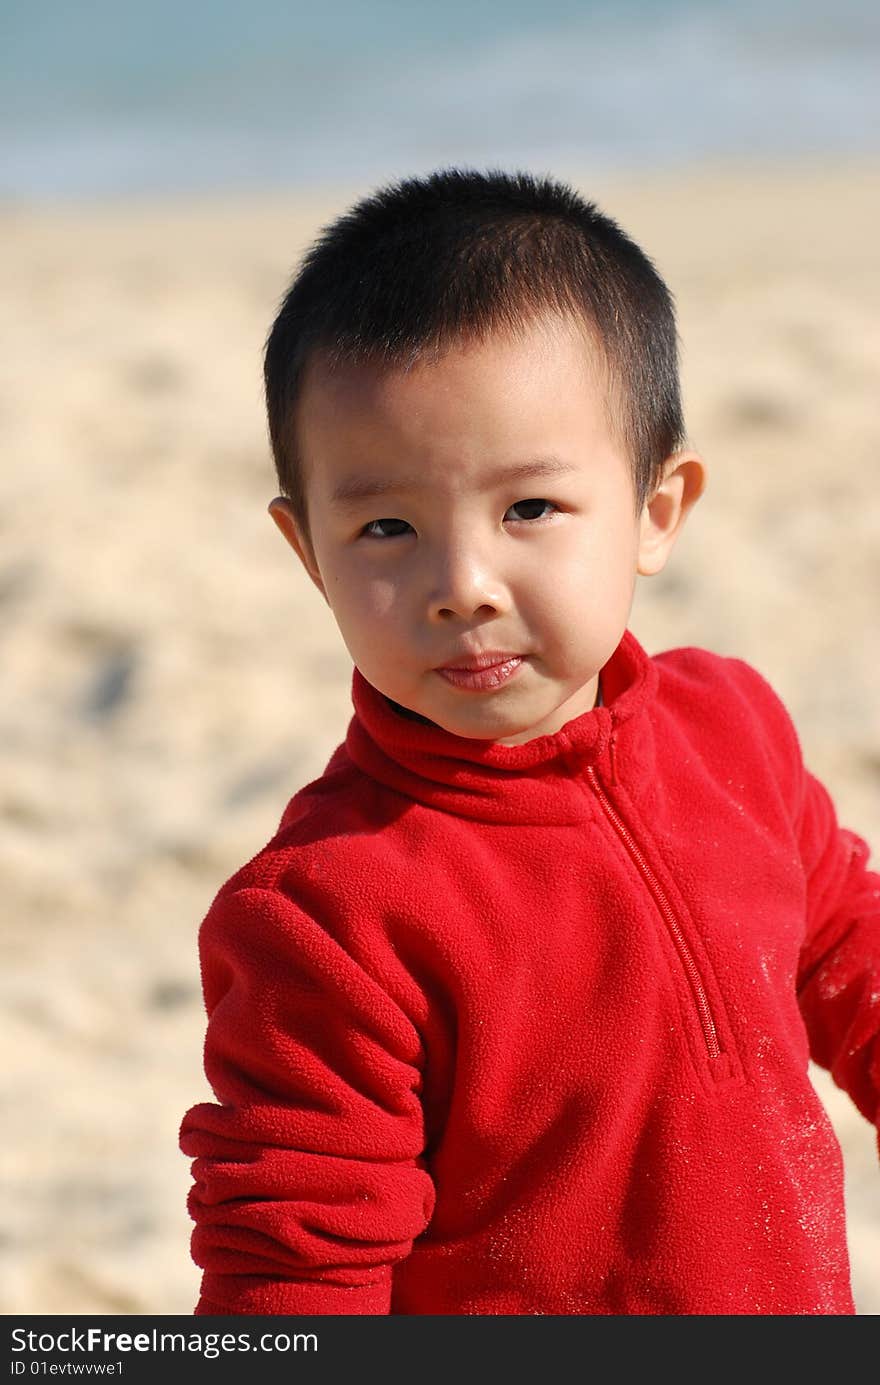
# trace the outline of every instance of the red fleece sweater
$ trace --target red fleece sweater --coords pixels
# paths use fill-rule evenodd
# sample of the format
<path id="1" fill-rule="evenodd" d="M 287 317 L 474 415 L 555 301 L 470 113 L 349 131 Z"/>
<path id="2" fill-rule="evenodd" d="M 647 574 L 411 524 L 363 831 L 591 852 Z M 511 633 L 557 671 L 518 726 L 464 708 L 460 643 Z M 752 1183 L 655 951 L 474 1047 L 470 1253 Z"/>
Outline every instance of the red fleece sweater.
<path id="1" fill-rule="evenodd" d="M 602 673 L 604 703 L 552 734 L 513 748 L 459 737 L 404 715 L 353 671 L 354 719 L 323 775 L 292 798 L 275 839 L 219 891 L 199 934 L 208 1023 L 204 1067 L 218 1103 L 199 1103 L 183 1119 L 180 1147 L 193 1158 L 192 1253 L 204 1272 L 197 1314 L 852 1314 L 840 1148 L 808 1075 L 808 1056 L 829 1070 L 869 1121 L 877 1120 L 880 1081 L 880 875 L 868 870 L 869 847 L 838 823 L 827 790 L 805 769 L 791 720 L 769 685 L 746 663 L 689 647 L 649 658 L 629 630 Z"/>

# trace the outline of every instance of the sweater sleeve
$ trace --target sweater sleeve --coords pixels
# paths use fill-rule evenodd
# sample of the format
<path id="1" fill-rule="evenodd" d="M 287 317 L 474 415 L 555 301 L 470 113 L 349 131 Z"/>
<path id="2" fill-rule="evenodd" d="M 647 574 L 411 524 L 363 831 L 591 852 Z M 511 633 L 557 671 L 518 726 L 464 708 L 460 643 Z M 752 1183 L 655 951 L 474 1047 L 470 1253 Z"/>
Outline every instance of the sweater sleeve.
<path id="1" fill-rule="evenodd" d="M 804 768 L 797 817 L 798 838 L 807 887 L 807 914 L 805 940 L 800 954 L 797 982 L 799 1005 L 806 1025 L 812 1060 L 830 1072 L 836 1084 L 848 1093 L 862 1114 L 874 1124 L 880 1123 L 880 875 L 869 868 L 870 849 L 861 836 L 839 825 L 832 801 L 823 784 Z"/>
<path id="2" fill-rule="evenodd" d="M 762 675 L 741 660 L 731 659 L 727 664 L 743 684 L 753 706 L 760 712 L 767 732 L 766 753 L 775 768 L 791 821 L 805 881 L 805 926 L 796 979 L 799 1006 L 806 1028 L 812 1061 L 829 1071 L 836 1084 L 849 1094 L 859 1111 L 873 1124 L 880 1122 L 880 874 L 869 868 L 870 847 L 858 834 L 840 825 L 829 790 L 805 766 L 797 730 L 782 701 Z"/>
<path id="3" fill-rule="evenodd" d="M 258 888 L 221 891 L 202 925 L 199 940 L 206 1010 L 205 1073 L 218 1102 L 195 1105 L 183 1118 L 179 1147 L 194 1158 L 188 1210 L 195 1223 L 191 1255 L 204 1272 L 196 1314 L 388 1314 L 393 1269 L 429 1222 L 435 1191 L 421 1159 L 424 1141 L 420 1089 L 421 1042 L 415 1027 L 378 981 L 325 926 L 280 889 Z"/>

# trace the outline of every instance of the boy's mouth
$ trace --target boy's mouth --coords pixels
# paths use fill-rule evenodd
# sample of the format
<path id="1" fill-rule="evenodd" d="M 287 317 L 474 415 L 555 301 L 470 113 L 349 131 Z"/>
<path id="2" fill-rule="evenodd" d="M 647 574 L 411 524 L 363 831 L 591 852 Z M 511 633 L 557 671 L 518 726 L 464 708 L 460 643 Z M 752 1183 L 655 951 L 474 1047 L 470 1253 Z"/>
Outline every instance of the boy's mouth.
<path id="1" fill-rule="evenodd" d="M 473 655 L 449 665 L 437 668 L 436 672 L 454 686 L 464 689 L 478 691 L 499 686 L 516 673 L 523 663 L 523 656 L 495 651 L 488 651 L 480 655 Z"/>

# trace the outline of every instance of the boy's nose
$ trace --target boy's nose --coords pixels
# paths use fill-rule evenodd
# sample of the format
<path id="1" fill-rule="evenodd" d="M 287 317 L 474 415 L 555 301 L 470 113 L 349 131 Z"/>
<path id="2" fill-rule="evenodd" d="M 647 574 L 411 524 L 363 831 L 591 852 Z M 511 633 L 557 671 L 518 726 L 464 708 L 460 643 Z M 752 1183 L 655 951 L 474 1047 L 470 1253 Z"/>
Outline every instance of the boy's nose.
<path id="1" fill-rule="evenodd" d="M 478 553 L 461 548 L 443 555 L 434 572 L 428 602 L 430 619 L 447 620 L 452 618 L 469 619 L 482 610 L 485 614 L 501 611 L 508 603 L 504 584 L 484 558 Z"/>

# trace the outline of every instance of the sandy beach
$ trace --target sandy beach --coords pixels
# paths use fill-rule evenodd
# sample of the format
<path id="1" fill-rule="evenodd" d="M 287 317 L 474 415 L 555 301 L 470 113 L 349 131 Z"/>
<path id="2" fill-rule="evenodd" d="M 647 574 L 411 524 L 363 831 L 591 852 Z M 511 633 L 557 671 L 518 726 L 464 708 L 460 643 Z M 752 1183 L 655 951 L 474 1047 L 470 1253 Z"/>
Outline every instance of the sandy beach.
<path id="1" fill-rule="evenodd" d="M 176 1146 L 183 1111 L 211 1095 L 200 1067 L 204 1023 L 196 947 L 197 928 L 218 886 L 271 836 L 289 796 L 321 771 L 349 721 L 351 663 L 329 613 L 265 513 L 275 490 L 261 398 L 261 345 L 287 282 L 311 236 L 365 187 L 294 198 L 107 203 L 54 209 L 0 208 L 3 344 L 0 352 L 2 739 L 0 790 L 4 1047 L 0 1310 L 5 1314 L 191 1314 L 201 1274 L 189 1258 L 189 1163 Z M 669 178 L 582 178 L 578 188 L 620 221 L 654 258 L 678 300 L 689 435 L 708 463 L 709 484 L 664 575 L 640 582 L 630 627 L 649 651 L 693 643 L 750 660 L 790 706 L 810 768 L 829 786 L 841 820 L 880 850 L 880 176 L 876 164 L 802 165 L 698 169 Z M 844 1149 L 854 1291 L 859 1314 L 880 1313 L 880 1175 L 875 1131 L 823 1072 L 813 1073 Z"/>

